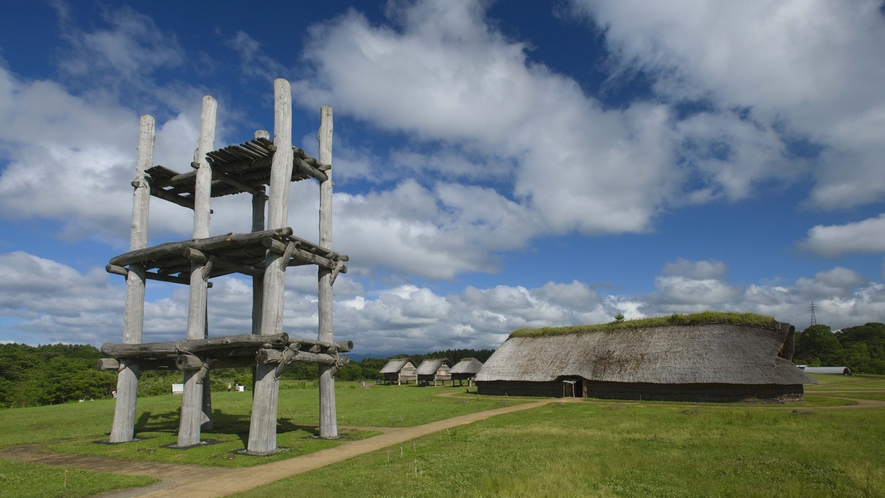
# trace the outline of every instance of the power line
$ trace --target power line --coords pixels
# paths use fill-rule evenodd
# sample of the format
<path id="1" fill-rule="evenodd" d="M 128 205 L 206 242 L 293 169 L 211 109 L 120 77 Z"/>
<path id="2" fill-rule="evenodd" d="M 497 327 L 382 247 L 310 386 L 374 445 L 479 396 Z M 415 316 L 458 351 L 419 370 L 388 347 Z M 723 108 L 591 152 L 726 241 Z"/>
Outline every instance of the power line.
<path id="1" fill-rule="evenodd" d="M 816 308 L 812 300 L 810 307 L 806 308 L 810 311 L 811 315 L 810 325 L 813 326 L 817 324 L 815 314 Z"/>

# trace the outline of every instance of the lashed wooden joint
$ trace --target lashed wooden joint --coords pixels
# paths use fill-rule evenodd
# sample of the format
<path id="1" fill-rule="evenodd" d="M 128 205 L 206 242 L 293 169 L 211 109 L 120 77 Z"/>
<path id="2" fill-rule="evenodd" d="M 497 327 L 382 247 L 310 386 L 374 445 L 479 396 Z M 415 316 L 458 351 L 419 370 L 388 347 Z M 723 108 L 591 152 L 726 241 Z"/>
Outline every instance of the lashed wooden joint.
<path id="1" fill-rule="evenodd" d="M 347 266 L 342 263 L 339 260 L 332 272 L 330 279 L 330 286 L 334 285 L 335 282 L 339 273 L 347 273 Z"/>
<path id="2" fill-rule="evenodd" d="M 336 355 L 336 359 L 335 363 L 331 366 L 329 370 L 332 376 L 334 377 L 342 367 L 350 362 L 349 357 L 342 355 Z"/>
<path id="3" fill-rule="evenodd" d="M 285 271 L 288 265 L 288 263 L 297 248 L 297 242 L 289 242 L 286 246 L 286 248 L 279 262 L 281 270 Z"/>
<path id="4" fill-rule="evenodd" d="M 212 269 L 217 259 L 216 256 L 210 256 L 208 260 L 201 270 L 201 276 L 204 282 L 208 280 L 211 274 Z"/>
<path id="5" fill-rule="evenodd" d="M 208 357 L 201 365 L 199 371 L 196 375 L 196 383 L 202 385 L 208 374 L 214 360 Z"/>
<path id="6" fill-rule="evenodd" d="M 275 368 L 274 373 L 275 378 L 279 379 L 287 366 L 295 360 L 297 352 L 287 348 L 282 352 L 283 356 L 280 361 Z"/>

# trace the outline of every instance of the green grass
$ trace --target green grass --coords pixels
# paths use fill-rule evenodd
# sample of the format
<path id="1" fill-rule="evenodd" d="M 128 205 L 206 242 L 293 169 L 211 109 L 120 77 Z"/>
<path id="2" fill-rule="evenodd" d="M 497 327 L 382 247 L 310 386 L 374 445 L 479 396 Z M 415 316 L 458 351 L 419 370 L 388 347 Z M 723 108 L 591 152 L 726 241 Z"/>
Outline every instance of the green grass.
<path id="1" fill-rule="evenodd" d="M 843 391 L 866 390 L 880 390 L 885 391 L 885 375 L 859 374 L 852 376 L 825 374 L 808 374 L 818 381 L 818 385 L 805 385 L 806 392 Z"/>
<path id="2" fill-rule="evenodd" d="M 885 410 L 822 410 L 795 414 L 782 408 L 630 405 L 614 403 L 555 403 L 539 409 L 503 415 L 408 442 L 255 489 L 238 496 L 274 496 L 295 489 L 304 496 L 754 496 L 836 496 L 855 497 L 885 495 L 885 459 L 880 449 L 885 441 Z"/>
<path id="3" fill-rule="evenodd" d="M 464 393 L 463 388 L 371 385 L 363 390 L 357 382 L 340 382 L 336 383 L 339 432 L 347 437 L 340 441 L 314 439 L 318 422 L 318 390 L 304 389 L 298 381 L 284 384 L 280 394 L 278 414 L 278 446 L 288 450 L 270 457 L 257 457 L 234 454 L 246 447 L 252 403 L 251 392 L 213 392 L 213 412 L 215 429 L 202 433 L 202 440 L 215 440 L 216 444 L 204 445 L 186 450 L 165 448 L 176 443 L 181 396 L 169 395 L 141 398 L 138 402 L 136 437 L 143 441 L 116 445 L 95 444 L 106 440 L 112 422 L 114 406 L 112 400 L 0 411 L 0 447 L 37 443 L 55 442 L 46 449 L 60 452 L 165 462 L 230 467 L 251 466 L 305 454 L 340 445 L 342 441 L 371 437 L 376 431 L 349 429 L 345 426 L 378 427 L 413 426 L 524 401 L 518 400 L 480 397 L 472 393 L 467 399 L 440 397 L 441 393 Z"/>
<path id="4" fill-rule="evenodd" d="M 119 489 L 148 485 L 158 481 L 158 479 L 136 476 L 125 476 L 100 472 L 93 472 L 33 463 L 28 463 L 0 460 L 0 497 L 84 497 Z"/>
<path id="5" fill-rule="evenodd" d="M 765 328 L 775 328 L 778 322 L 774 318 L 751 313 L 705 311 L 700 313 L 683 315 L 677 314 L 661 317 L 656 317 L 592 325 L 583 325 L 559 327 L 547 327 L 536 329 L 519 329 L 512 332 L 509 337 L 534 337 L 575 334 L 601 331 L 606 332 L 614 332 L 619 330 L 658 327 L 724 323 Z"/>
<path id="6" fill-rule="evenodd" d="M 52 451 L 117 458 L 132 460 L 215 466 L 220 467 L 248 467 L 299 456 L 338 446 L 343 442 L 357 440 L 381 434 L 377 431 L 342 430 L 338 432 L 344 439 L 334 441 L 315 438 L 315 431 L 311 428 L 301 428 L 289 425 L 278 427 L 277 446 L 281 451 L 271 456 L 253 456 L 237 453 L 245 448 L 248 437 L 248 424 L 242 433 L 226 433 L 215 431 L 205 433 L 202 440 L 211 440 L 211 444 L 205 444 L 183 450 L 167 447 L 177 443 L 177 434 L 173 432 L 138 432 L 139 441 L 113 445 L 103 444 L 87 439 L 47 445 L 46 449 Z"/>

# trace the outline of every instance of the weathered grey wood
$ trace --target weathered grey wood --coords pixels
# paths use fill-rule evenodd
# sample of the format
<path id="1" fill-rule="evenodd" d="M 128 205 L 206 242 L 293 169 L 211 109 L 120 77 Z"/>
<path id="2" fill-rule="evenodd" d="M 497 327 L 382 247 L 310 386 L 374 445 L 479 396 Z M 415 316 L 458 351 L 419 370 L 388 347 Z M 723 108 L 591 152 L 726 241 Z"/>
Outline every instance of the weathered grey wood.
<path id="1" fill-rule="evenodd" d="M 137 364 L 140 371 L 155 370 L 161 370 L 168 371 L 177 370 L 175 361 L 166 359 L 162 360 L 147 360 L 132 358 L 128 359 L 129 363 Z M 118 359 L 112 358 L 101 358 L 97 360 L 96 366 L 99 371 L 119 371 L 121 363 Z M 223 365 L 218 366 L 218 368 L 236 368 L 242 366 L 247 366 L 250 364 L 254 364 L 254 360 L 245 358 L 241 359 L 237 359 L 239 363 L 232 366 L 227 363 Z"/>
<path id="2" fill-rule="evenodd" d="M 259 347 L 265 344 L 269 344 L 280 349 L 288 345 L 290 340 L 288 334 L 282 333 L 264 336 L 258 336 L 247 334 L 190 340 L 184 340 L 176 342 L 162 342 L 138 344 L 129 344 L 105 343 L 100 347 L 102 354 L 116 358 L 140 357 L 153 358 L 169 356 L 187 352 L 194 353 L 222 350 L 233 350 L 237 348 Z"/>
<path id="3" fill-rule="evenodd" d="M 156 187 L 157 188 L 152 188 L 150 194 L 156 197 L 189 209 L 193 210 L 195 209 L 193 200 L 188 198 L 184 198 L 164 190 L 162 188 Z"/>
<path id="4" fill-rule="evenodd" d="M 297 147 L 293 147 L 293 155 L 298 158 L 302 160 L 314 168 L 322 172 L 328 171 L 331 167 L 331 164 L 327 163 L 323 163 L 314 158 L 309 155 L 303 150 Z"/>
<path id="5" fill-rule="evenodd" d="M 279 363 L 285 360 L 288 362 L 296 361 L 315 364 L 328 365 L 332 365 L 339 361 L 339 358 L 345 358 L 347 357 L 337 355 L 299 351 L 295 351 L 290 349 L 285 350 L 269 349 L 261 349 L 256 354 L 255 361 L 260 364 L 264 364 Z"/>
<path id="6" fill-rule="evenodd" d="M 110 265 L 123 266 L 144 261 L 150 261 L 173 255 L 180 255 L 187 248 L 194 248 L 205 252 L 209 252 L 228 247 L 235 247 L 239 245 L 246 245 L 263 240 L 268 237 L 284 238 L 292 234 L 292 228 L 286 227 L 280 229 L 241 234 L 231 233 L 207 238 L 200 240 L 191 240 L 166 243 L 143 249 L 131 251 L 115 257 L 110 260 Z"/>
<path id="7" fill-rule="evenodd" d="M 212 267 L 215 266 L 252 276 L 263 275 L 263 270 L 253 266 L 239 263 L 215 256 L 207 256 L 207 254 L 194 248 L 186 248 L 183 253 L 184 257 L 196 263 L 204 264 L 203 276 L 205 281 L 207 273 L 211 273 Z M 209 265 L 210 261 L 212 266 Z"/>
<path id="8" fill-rule="evenodd" d="M 281 78 L 274 81 L 274 145 L 276 149 L 273 158 L 269 189 L 268 228 L 274 229 L 286 227 L 288 223 L 288 197 L 293 165 L 291 136 L 292 132 L 292 109 L 290 84 Z M 252 413 L 247 451 L 254 453 L 268 453 L 276 450 L 276 424 L 279 388 L 274 366 L 258 364 L 255 371 L 255 382 Z M 278 263 L 281 256 L 272 252 L 268 252 L 264 276 L 260 335 L 274 335 L 282 332 L 284 303 L 285 273 Z"/>
<path id="9" fill-rule="evenodd" d="M 252 312 L 252 334 L 260 334 L 263 290 L 263 273 L 252 277 L 252 291 L 253 295 Z M 258 195 L 254 195 L 252 199 L 252 232 L 261 232 L 265 230 L 265 207 L 267 198 L 263 189 Z M 258 130 L 255 134 L 255 138 L 263 138 L 267 139 L 269 136 L 265 130 Z M 258 134 L 263 132 L 262 137 Z"/>
<path id="10" fill-rule="evenodd" d="M 194 162 L 198 165 L 195 187 L 194 200 L 195 204 L 193 226 L 193 240 L 209 238 L 210 207 L 212 172 L 206 154 L 214 149 L 214 139 L 216 123 L 217 103 L 211 96 L 204 96 L 203 101 L 199 140 Z M 202 377 L 197 372 L 185 371 L 180 422 L 177 445 L 181 447 L 191 446 L 199 443 L 203 414 L 203 392 Z M 204 339 L 206 327 L 207 293 L 206 279 L 209 272 L 204 276 L 204 271 L 208 263 L 191 262 L 190 287 L 188 309 L 187 340 Z"/>
<path id="11" fill-rule="evenodd" d="M 200 358 L 192 354 L 182 354 L 177 357 L 176 362 L 176 368 L 182 372 L 189 371 L 193 371 L 200 370 L 203 365 L 203 360 Z"/>
<path id="12" fill-rule="evenodd" d="M 219 171 L 213 171 L 212 174 L 213 179 L 226 183 L 253 195 L 258 195 L 258 189 L 254 188 L 239 181 L 226 174 Z"/>
<path id="13" fill-rule="evenodd" d="M 254 134 L 254 139 L 258 140 L 259 139 L 263 139 L 268 140 L 270 139 L 270 135 L 268 131 L 266 130 L 256 130 Z"/>
<path id="14" fill-rule="evenodd" d="M 289 348 L 303 350 L 311 350 L 316 347 L 316 351 L 325 353 L 348 352 L 353 350 L 353 341 L 328 342 L 324 341 L 319 341 L 297 338 L 289 338 Z"/>
<path id="15" fill-rule="evenodd" d="M 338 434 L 337 429 L 336 402 L 334 390 L 334 370 L 328 365 L 320 365 L 319 370 L 320 410 L 320 438 L 336 438 Z M 318 341 L 333 342 L 332 286 L 331 275 L 337 265 L 330 267 L 319 266 L 318 271 Z M 320 182 L 319 247 L 332 250 L 332 171 L 331 166 L 326 173 L 327 179 Z M 332 141 L 333 129 L 332 108 L 324 105 L 321 109 L 321 121 L 318 135 L 319 145 L 319 162 L 332 165 Z"/>
<path id="16" fill-rule="evenodd" d="M 269 237 L 264 239 L 264 245 L 269 251 L 280 256 L 283 261 L 289 261 L 284 257 L 288 254 L 292 258 L 311 264 L 315 264 L 321 267 L 331 270 L 339 266 L 336 262 L 327 258 L 304 250 L 298 247 L 298 243 L 292 242 L 286 244 L 275 239 Z"/>
<path id="17" fill-rule="evenodd" d="M 152 165 L 155 134 L 155 123 L 152 116 L 144 115 L 140 117 L 139 138 L 136 167 L 135 189 L 133 199 L 132 221 L 130 239 L 130 251 L 146 248 L 149 211 L 150 187 L 145 178 L 145 171 Z M 132 441 L 134 437 L 135 416 L 137 403 L 138 380 L 140 371 L 137 365 L 131 365 L 124 361 L 118 371 L 117 392 L 114 417 L 109 441 L 116 443 Z M 140 265 L 130 265 L 127 277 L 127 291 L 124 318 L 123 343 L 136 344 L 142 342 L 144 316 L 145 268 Z"/>
<path id="18" fill-rule="evenodd" d="M 117 359 L 113 358 L 99 358 L 96 363 L 96 368 L 100 371 L 116 371 L 120 368 L 120 363 Z"/>
<path id="19" fill-rule="evenodd" d="M 321 182 L 329 180 L 327 174 L 312 166 L 302 159 L 294 156 L 294 165 L 298 167 L 302 172 L 316 179 Z"/>
<path id="20" fill-rule="evenodd" d="M 167 275 L 150 272 L 145 272 L 146 279 L 183 284 L 189 284 L 189 278 L 171 276 Z M 109 264 L 110 265 L 106 265 L 106 271 L 109 273 L 121 275 L 128 277 L 129 270 L 123 267 Z M 206 285 L 210 288 L 212 287 L 211 282 Z"/>

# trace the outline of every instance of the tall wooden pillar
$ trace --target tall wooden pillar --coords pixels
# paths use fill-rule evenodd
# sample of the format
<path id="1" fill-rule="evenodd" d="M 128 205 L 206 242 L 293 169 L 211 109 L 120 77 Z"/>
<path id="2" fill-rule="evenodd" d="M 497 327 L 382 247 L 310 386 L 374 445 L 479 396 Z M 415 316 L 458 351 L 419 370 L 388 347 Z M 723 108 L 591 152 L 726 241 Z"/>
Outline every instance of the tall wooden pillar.
<path id="1" fill-rule="evenodd" d="M 150 187 L 145 178 L 145 171 L 152 166 L 153 149 L 155 137 L 155 122 L 151 115 L 142 115 L 140 121 L 140 128 L 135 179 L 132 183 L 135 188 L 133 201 L 132 222 L 130 240 L 130 251 L 147 248 L 147 236 L 150 196 Z M 109 441 L 114 443 L 132 441 L 134 437 L 135 414 L 137 402 L 138 380 L 140 372 L 137 361 L 129 360 L 121 360 L 118 374 L 117 391 L 114 419 Z M 141 264 L 131 264 L 127 277 L 127 290 L 124 315 L 124 329 L 122 343 L 137 344 L 142 342 L 144 315 L 144 304 L 146 271 Z"/>
<path id="2" fill-rule="evenodd" d="M 284 79 L 276 79 L 274 83 L 275 114 L 274 143 L 276 149 L 272 162 L 268 211 L 268 229 L 285 228 L 288 222 L 288 200 L 293 164 L 292 137 L 292 109 L 290 84 Z M 272 453 L 276 448 L 276 423 L 279 389 L 279 380 L 275 377 L 275 365 L 257 364 L 256 370 L 249 438 L 247 449 L 250 453 L 261 454 Z M 286 261 L 281 261 L 282 256 L 268 250 L 263 283 L 263 296 L 260 331 L 262 335 L 278 334 L 282 332 L 283 320 Z"/>
<path id="3" fill-rule="evenodd" d="M 320 438 L 333 438 L 338 437 L 336 415 L 336 403 L 334 387 L 333 365 L 319 365 L 320 414 Z M 322 341 L 333 342 L 333 312 L 331 270 L 319 266 L 318 273 L 318 340 Z M 327 180 L 320 183 L 319 245 L 323 248 L 332 250 L 332 168 L 326 171 Z M 321 122 L 318 136 L 319 142 L 319 162 L 326 164 L 332 164 L 332 145 L 333 123 L 331 106 L 322 106 L 321 111 Z"/>
<path id="4" fill-rule="evenodd" d="M 252 317 L 252 334 L 260 334 L 263 293 L 263 276 L 252 276 L 253 294 Z M 265 210 L 267 198 L 266 194 L 263 188 L 252 198 L 252 224 L 251 231 L 254 232 L 265 230 Z M 269 133 L 265 130 L 257 130 L 254 135 L 255 139 L 262 138 L 269 139 Z"/>
<path id="5" fill-rule="evenodd" d="M 193 239 L 207 238 L 209 234 L 210 201 L 212 176 L 211 168 L 205 155 L 213 149 L 217 106 L 215 99 L 210 96 L 205 96 L 202 105 L 199 142 L 193 165 L 197 169 L 194 199 Z M 198 383 L 198 371 L 186 371 L 184 375 L 183 397 L 177 446 L 183 447 L 199 444 L 201 427 L 203 420 L 203 384 Z M 204 337 L 206 327 L 207 283 L 204 271 L 209 262 L 193 261 L 191 267 L 187 333 L 187 339 L 200 339 Z"/>

